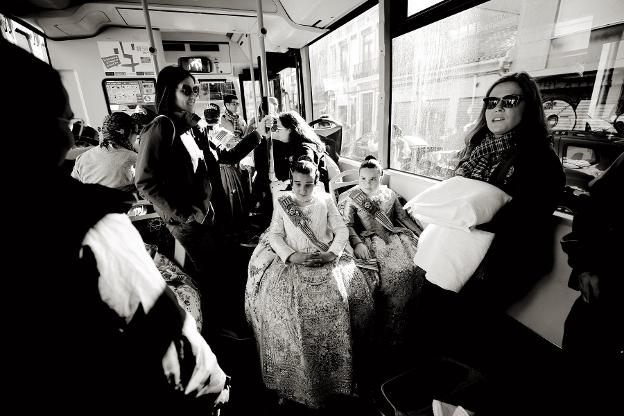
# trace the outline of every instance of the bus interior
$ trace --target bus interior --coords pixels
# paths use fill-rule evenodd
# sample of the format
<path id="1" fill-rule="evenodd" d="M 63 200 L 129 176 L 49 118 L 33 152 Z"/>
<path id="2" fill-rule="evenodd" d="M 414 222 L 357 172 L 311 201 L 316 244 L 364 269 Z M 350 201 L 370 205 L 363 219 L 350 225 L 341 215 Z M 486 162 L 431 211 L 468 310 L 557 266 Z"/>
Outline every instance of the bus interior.
<path id="1" fill-rule="evenodd" d="M 384 182 L 406 202 L 452 174 L 467 131 L 477 120 L 487 88 L 500 76 L 526 70 L 539 85 L 552 143 L 566 173 L 566 193 L 552 219 L 553 266 L 507 312 L 515 332 L 509 339 L 522 343 L 544 363 L 560 355 L 565 319 L 579 293 L 567 286 L 571 270 L 559 242 L 571 229 L 577 199 L 587 192 L 589 182 L 600 175 L 624 150 L 624 2 L 617 0 L 494 0 L 486 1 L 342 0 L 124 0 L 33 0 L 3 4 L 0 10 L 3 37 L 52 65 L 60 74 L 76 117 L 97 130 L 108 113 L 120 111 L 130 114 L 143 109 L 156 113 L 155 84 L 159 70 L 168 65 L 179 65 L 191 71 L 201 88 L 194 111 L 200 116 L 211 102 L 222 107 L 225 94 L 239 96 L 243 119 L 255 117 L 263 99 L 275 97 L 278 111 L 297 110 L 326 142 L 341 172 L 357 169 L 366 155 L 375 155 L 385 168 Z M 223 414 L 276 414 L 265 398 L 253 338 L 223 338 L 221 345 L 212 345 L 225 371 L 233 376 L 232 402 Z M 182 247 L 169 238 L 165 229 L 153 231 L 151 222 L 159 216 L 148 208 L 136 210 L 131 218 L 142 234 L 162 239 L 163 251 L 183 268 L 186 261 Z M 372 414 L 393 415 L 408 414 L 406 397 L 418 395 L 402 386 L 399 400 L 388 397 L 392 379 L 375 390 L 388 400 L 378 400 Z M 239 320 L 244 320 L 242 292 L 245 284 L 249 248 L 234 254 L 232 273 L 237 276 L 240 310 Z M 261 27 L 258 17 L 259 6 L 264 19 Z M 501 340 L 507 329 L 501 328 Z"/>

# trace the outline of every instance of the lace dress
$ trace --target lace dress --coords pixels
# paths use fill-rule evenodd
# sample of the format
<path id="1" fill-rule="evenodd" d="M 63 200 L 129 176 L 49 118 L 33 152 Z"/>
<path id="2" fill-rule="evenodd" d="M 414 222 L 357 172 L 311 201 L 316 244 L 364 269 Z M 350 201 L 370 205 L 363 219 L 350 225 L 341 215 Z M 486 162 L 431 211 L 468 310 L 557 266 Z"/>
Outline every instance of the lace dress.
<path id="1" fill-rule="evenodd" d="M 275 206 L 271 226 L 262 237 L 251 258 L 249 265 L 249 277 L 246 289 L 246 315 L 253 329 L 258 346 L 264 383 L 282 397 L 316 408 L 322 407 L 332 395 L 351 395 L 354 391 L 357 363 L 364 360 L 359 349 L 370 343 L 370 329 L 373 323 L 373 294 L 377 283 L 371 274 L 363 274 L 355 264 L 352 256 L 344 251 L 348 238 L 348 231 L 329 194 L 315 192 L 314 201 L 308 206 L 288 210 L 292 213 L 296 209 L 299 221 L 304 220 L 318 241 L 336 255 L 337 259 L 321 267 L 311 267 L 284 262 L 295 251 L 310 253 L 320 251 L 300 227 L 295 226 L 279 200 Z"/>
<path id="2" fill-rule="evenodd" d="M 400 364 L 405 347 L 409 329 L 409 320 L 415 298 L 424 280 L 424 272 L 416 267 L 413 260 L 417 248 L 418 236 L 421 231 L 416 226 L 401 205 L 396 194 L 385 186 L 381 186 L 377 194 L 368 197 L 357 187 L 350 191 L 340 208 L 350 233 L 350 243 L 354 247 L 360 242 L 365 244 L 372 258 L 376 258 L 379 266 L 380 285 L 377 306 L 377 315 L 382 332 L 377 336 L 381 351 L 381 360 L 386 367 L 392 362 Z M 398 219 L 401 224 L 411 225 L 411 229 L 400 226 Z M 386 217 L 374 214 L 377 210 Z"/>

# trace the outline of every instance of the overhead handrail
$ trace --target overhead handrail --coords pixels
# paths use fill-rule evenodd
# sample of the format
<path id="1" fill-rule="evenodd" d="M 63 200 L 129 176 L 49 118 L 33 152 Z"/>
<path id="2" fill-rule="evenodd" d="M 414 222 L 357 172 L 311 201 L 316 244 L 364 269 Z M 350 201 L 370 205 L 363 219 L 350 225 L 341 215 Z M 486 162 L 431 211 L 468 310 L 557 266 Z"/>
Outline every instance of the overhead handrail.
<path id="1" fill-rule="evenodd" d="M 146 28 L 148 36 L 150 43 L 150 48 L 149 50 L 152 57 L 156 74 L 160 73 L 159 72 L 159 67 L 156 54 L 157 52 L 155 45 L 152 29 L 147 0 L 142 0 L 142 4 L 144 15 Z"/>

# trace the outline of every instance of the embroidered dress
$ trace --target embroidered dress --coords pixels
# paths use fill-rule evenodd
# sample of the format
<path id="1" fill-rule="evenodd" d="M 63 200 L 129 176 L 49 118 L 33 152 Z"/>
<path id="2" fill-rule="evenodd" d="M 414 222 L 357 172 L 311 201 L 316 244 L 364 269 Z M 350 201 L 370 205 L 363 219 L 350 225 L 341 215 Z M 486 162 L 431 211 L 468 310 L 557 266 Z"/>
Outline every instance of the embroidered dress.
<path id="1" fill-rule="evenodd" d="M 220 175 L 222 186 L 224 190 L 230 213 L 230 220 L 225 226 L 231 231 L 237 232 L 243 230 L 247 223 L 249 210 L 248 206 L 249 192 L 249 179 L 246 171 L 242 172 L 237 163 L 224 163 L 220 161 L 216 151 L 212 153 L 219 162 Z M 249 135 L 244 138 L 236 137 L 228 141 L 224 148 L 226 150 L 235 152 L 235 148 L 244 141 L 255 140 L 255 136 Z M 240 155 L 240 157 L 229 162 L 238 162 L 243 155 Z"/>
<path id="2" fill-rule="evenodd" d="M 373 324 L 373 294 L 376 284 L 376 274 L 364 274 L 356 265 L 352 256 L 344 251 L 348 238 L 348 231 L 330 195 L 315 191 L 312 204 L 304 207 L 294 205 L 291 192 L 280 198 L 274 210 L 270 228 L 263 235 L 250 260 L 245 303 L 247 317 L 254 331 L 260 355 L 263 379 L 266 387 L 276 391 L 281 397 L 299 402 L 314 408 L 322 407 L 331 396 L 353 394 L 358 362 L 363 359 L 361 349 L 370 344 L 369 334 Z M 295 251 L 306 253 L 328 251 L 338 255 L 337 259 L 320 267 L 303 266 L 284 262 Z"/>
<path id="3" fill-rule="evenodd" d="M 377 260 L 379 267 L 380 284 L 377 308 L 377 315 L 381 329 L 378 339 L 381 349 L 382 361 L 400 360 L 399 355 L 404 348 L 407 335 L 411 304 L 424 279 L 424 273 L 414 265 L 413 260 L 417 247 L 418 237 L 411 230 L 401 226 L 397 226 L 398 220 L 405 220 L 407 216 L 396 195 L 392 190 L 382 185 L 375 196 L 369 197 L 357 187 L 350 191 L 341 210 L 349 231 L 351 244 L 354 248 L 360 241 L 365 244 L 371 257 Z"/>
<path id="4" fill-rule="evenodd" d="M 238 166 L 233 164 L 219 164 L 222 183 L 231 212 L 232 224 L 235 228 L 243 228 L 248 220 L 248 212 L 249 186 L 246 172 L 242 172 Z"/>

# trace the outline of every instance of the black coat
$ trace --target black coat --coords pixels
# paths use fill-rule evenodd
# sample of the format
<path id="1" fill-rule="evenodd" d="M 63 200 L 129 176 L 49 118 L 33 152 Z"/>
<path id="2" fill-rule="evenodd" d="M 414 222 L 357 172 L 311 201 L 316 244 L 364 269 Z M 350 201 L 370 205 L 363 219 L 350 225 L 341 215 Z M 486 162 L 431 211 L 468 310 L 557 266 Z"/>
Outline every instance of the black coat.
<path id="1" fill-rule="evenodd" d="M 193 215 L 199 220 L 205 216 L 212 219 L 215 215 L 227 217 L 229 213 L 221 180 L 219 163 L 237 163 L 257 146 L 262 138 L 255 132 L 247 136 L 235 147 L 228 150 L 216 147 L 210 143 L 206 134 L 196 126 L 192 127 L 183 118 L 172 115 L 168 117 L 175 122 L 175 138 L 173 125 L 166 117 L 159 117 L 146 127 L 142 135 L 136 171 L 136 184 L 139 192 L 155 206 L 156 210 L 166 222 L 174 224 L 185 221 Z M 197 171 L 193 170 L 191 158 L 183 144 L 180 135 L 188 131 L 192 135 L 205 157 L 205 163 L 200 162 Z"/>
<path id="2" fill-rule="evenodd" d="M 565 184 L 565 175 L 559 159 L 549 144 L 545 141 L 540 145 L 520 145 L 498 166 L 505 171 L 493 173 L 491 182 L 513 197 L 511 201 L 500 209 L 491 221 L 478 227 L 485 231 L 495 232 L 495 236 L 491 246 L 476 275 L 477 279 L 471 279 L 465 288 L 465 292 L 476 297 L 485 303 L 504 308 L 520 298 L 534 285 L 539 278 L 551 270 L 554 256 L 554 226 L 552 216 L 562 195 Z"/>

